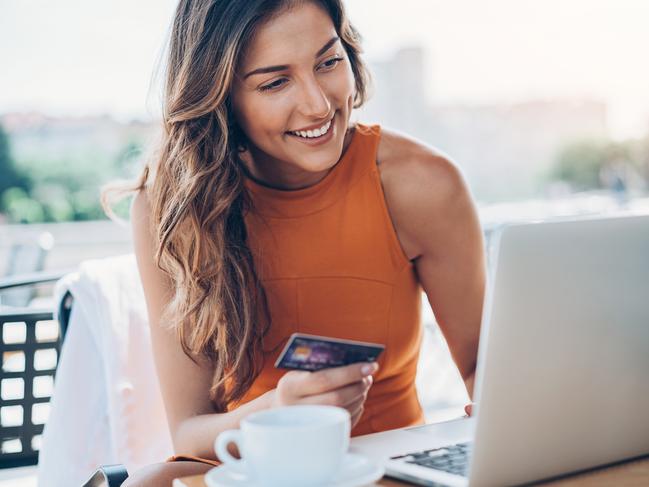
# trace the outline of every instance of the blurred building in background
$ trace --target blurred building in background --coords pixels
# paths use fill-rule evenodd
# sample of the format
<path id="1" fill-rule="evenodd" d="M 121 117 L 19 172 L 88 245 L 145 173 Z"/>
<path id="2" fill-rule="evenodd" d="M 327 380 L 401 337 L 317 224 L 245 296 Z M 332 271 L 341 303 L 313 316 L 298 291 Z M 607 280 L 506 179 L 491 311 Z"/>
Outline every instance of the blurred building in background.
<path id="1" fill-rule="evenodd" d="M 38 112 L 0 114 L 0 122 L 11 137 L 11 144 L 14 155 L 19 161 L 34 158 L 44 158 L 48 160 L 65 160 L 74 155 L 84 154 L 90 157 L 102 158 L 106 155 L 116 154 L 131 142 L 144 142 L 153 138 L 157 124 L 135 120 L 125 123 L 119 122 L 109 115 L 101 114 L 94 116 L 72 117 L 54 117 Z"/>
<path id="2" fill-rule="evenodd" d="M 515 103 L 493 102 L 486 104 L 439 102 L 429 88 L 435 85 L 435 79 L 427 79 L 427 51 L 421 46 L 398 49 L 390 58 L 368 63 L 373 77 L 372 97 L 352 118 L 367 123 L 377 123 L 417 138 L 448 155 L 463 171 L 475 198 L 482 204 L 564 195 L 582 191 L 611 191 L 623 203 L 633 191 L 646 192 L 649 182 L 649 137 L 617 143 L 611 139 L 608 128 L 606 102 L 588 98 L 532 99 Z M 134 178 L 158 140 L 160 124 L 157 120 L 120 121 L 109 115 L 54 117 L 38 112 L 0 114 L 0 126 L 8 138 L 11 154 L 3 156 L 9 166 L 14 166 L 22 186 L 0 190 L 0 221 L 32 223 L 102 219 L 105 215 L 99 205 L 99 187 L 112 180 Z"/>
<path id="3" fill-rule="evenodd" d="M 445 152 L 462 168 L 476 197 L 488 201 L 527 198 L 541 194 L 546 177 L 550 172 L 559 152 L 566 144 L 576 140 L 599 140 L 608 138 L 606 103 L 587 99 L 541 100 L 510 104 L 473 105 L 465 104 L 438 104 L 427 99 L 425 81 L 425 51 L 417 46 L 400 50 L 391 59 L 370 65 L 374 80 L 375 94 L 359 112 L 359 118 L 408 133 Z"/>

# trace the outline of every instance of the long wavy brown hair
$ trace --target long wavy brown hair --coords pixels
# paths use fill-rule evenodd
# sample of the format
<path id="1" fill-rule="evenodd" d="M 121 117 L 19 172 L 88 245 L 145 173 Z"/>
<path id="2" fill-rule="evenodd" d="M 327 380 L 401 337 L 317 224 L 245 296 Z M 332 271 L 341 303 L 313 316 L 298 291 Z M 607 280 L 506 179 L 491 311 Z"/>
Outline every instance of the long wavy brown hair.
<path id="1" fill-rule="evenodd" d="M 301 2 L 294 0 L 181 0 L 176 10 L 169 41 L 163 101 L 163 125 L 162 140 L 154 158 L 147 163 L 136 182 L 121 188 L 121 194 L 145 189 L 150 203 L 152 228 L 157 244 L 156 259 L 158 267 L 168 275 L 173 285 L 174 294 L 165 311 L 165 320 L 176 330 L 184 352 L 193 360 L 197 356 L 207 357 L 215 368 L 209 397 L 218 413 L 242 398 L 262 369 L 262 339 L 271 322 L 263 288 L 257 276 L 252 256 L 248 247 L 244 214 L 252 208 L 244 184 L 245 173 L 238 153 L 247 147 L 246 136 L 236 123 L 231 107 L 230 94 L 238 65 L 257 28 L 263 23 Z M 361 58 L 361 37 L 348 20 L 341 0 L 312 0 L 328 12 L 348 56 L 355 79 L 354 108 L 360 107 L 368 97 L 369 73 Z M 105 208 L 108 199 L 104 193 Z"/>

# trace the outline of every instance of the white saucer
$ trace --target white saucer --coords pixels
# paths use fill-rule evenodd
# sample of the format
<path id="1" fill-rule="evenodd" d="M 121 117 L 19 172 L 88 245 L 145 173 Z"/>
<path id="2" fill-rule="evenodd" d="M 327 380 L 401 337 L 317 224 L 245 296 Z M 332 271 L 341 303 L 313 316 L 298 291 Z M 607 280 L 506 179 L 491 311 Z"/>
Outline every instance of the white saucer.
<path id="1" fill-rule="evenodd" d="M 384 473 L 383 467 L 367 457 L 363 455 L 348 452 L 344 458 L 339 473 L 331 481 L 327 483 L 327 487 L 357 487 L 362 486 L 380 479 Z M 236 487 L 241 486 L 254 487 L 259 484 L 254 483 L 248 475 L 232 471 L 227 465 L 222 465 L 208 471 L 204 479 L 208 487 Z"/>

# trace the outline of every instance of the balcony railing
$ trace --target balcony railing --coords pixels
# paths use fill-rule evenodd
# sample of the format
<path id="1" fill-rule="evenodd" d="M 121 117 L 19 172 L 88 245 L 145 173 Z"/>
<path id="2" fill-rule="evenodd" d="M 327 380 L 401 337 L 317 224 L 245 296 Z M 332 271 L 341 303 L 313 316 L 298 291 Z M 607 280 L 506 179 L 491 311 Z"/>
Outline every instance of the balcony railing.
<path id="1" fill-rule="evenodd" d="M 62 343 L 66 328 L 54 318 L 54 309 L 37 309 L 26 307 L 0 307 L 0 352 L 2 356 L 2 368 L 0 372 L 0 468 L 10 468 L 37 464 L 41 436 L 49 411 L 49 406 Z M 56 281 L 61 278 L 65 271 L 28 274 L 0 279 L 0 296 L 4 290 L 27 286 L 35 286 Z M 69 304 L 65 298 L 60 306 L 61 321 L 66 324 L 69 313 Z"/>

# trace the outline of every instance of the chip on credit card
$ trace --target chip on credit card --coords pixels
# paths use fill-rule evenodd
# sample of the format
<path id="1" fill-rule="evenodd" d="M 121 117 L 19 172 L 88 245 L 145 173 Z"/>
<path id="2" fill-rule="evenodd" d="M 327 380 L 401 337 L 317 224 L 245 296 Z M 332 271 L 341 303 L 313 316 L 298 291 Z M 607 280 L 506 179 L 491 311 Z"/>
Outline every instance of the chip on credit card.
<path id="1" fill-rule="evenodd" d="M 371 362 L 376 360 L 385 347 L 379 344 L 298 333 L 293 333 L 275 363 L 276 368 L 296 370 L 316 371 L 326 368 L 343 366 L 359 362 Z"/>

